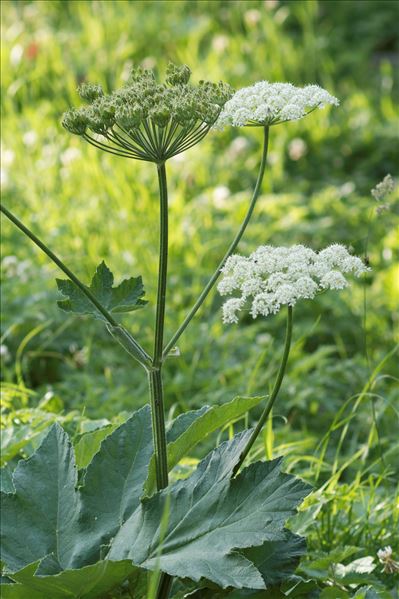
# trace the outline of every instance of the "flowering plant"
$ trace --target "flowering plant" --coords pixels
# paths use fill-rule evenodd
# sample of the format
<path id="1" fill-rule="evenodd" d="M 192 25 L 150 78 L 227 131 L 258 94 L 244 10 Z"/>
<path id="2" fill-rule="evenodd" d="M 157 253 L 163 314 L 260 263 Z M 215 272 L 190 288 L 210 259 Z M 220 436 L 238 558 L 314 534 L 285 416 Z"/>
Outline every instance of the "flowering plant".
<path id="1" fill-rule="evenodd" d="M 29 597 L 33 599 L 76 597 L 88 598 L 104 597 L 115 585 L 128 584 L 137 598 L 147 596 L 147 572 L 152 573 L 151 583 L 156 599 L 169 598 L 175 578 L 200 582 L 203 588 L 244 589 L 244 594 L 272 587 L 289 578 L 306 549 L 304 539 L 284 527 L 310 489 L 302 480 L 281 472 L 281 459 L 255 462 L 242 469 L 245 460 L 267 418 L 282 383 L 292 335 L 292 308 L 301 299 L 311 299 L 321 290 L 345 288 L 347 274 L 361 275 L 367 268 L 343 246 L 333 245 L 318 253 L 299 245 L 288 248 L 259 247 L 249 258 L 234 255 L 257 202 L 266 167 L 270 125 L 300 118 L 327 104 L 338 105 L 338 100 L 316 85 L 300 89 L 288 84 L 259 83 L 234 93 L 226 83 L 191 82 L 189 67 L 169 65 L 165 83 L 158 83 L 153 72 L 134 68 L 126 86 L 106 95 L 100 85 L 83 83 L 78 91 L 88 105 L 70 110 L 63 117 L 62 126 L 103 151 L 156 164 L 159 187 L 159 264 L 153 351 L 149 352 L 118 319 L 119 315 L 144 309 L 147 304 L 142 277 L 133 276 L 115 285 L 112 271 L 101 261 L 89 285 L 82 282 L 63 261 L 4 205 L 0 210 L 62 270 L 68 279 L 57 279 L 60 309 L 78 315 L 90 315 L 104 323 L 112 338 L 142 367 L 147 376 L 150 401 L 89 451 L 83 465 L 75 455 L 67 432 L 55 424 L 31 458 L 18 464 L 10 481 L 4 483 L 3 560 L 6 566 L 3 597 Z M 219 292 L 239 295 L 226 301 L 223 310 L 225 323 L 238 323 L 238 313 L 249 302 L 252 317 L 274 315 L 283 305 L 288 307 L 286 345 L 275 386 L 255 429 L 244 430 L 212 451 L 189 478 L 170 483 L 170 472 L 188 452 L 208 434 L 242 416 L 265 398 L 239 397 L 222 406 L 206 407 L 179 416 L 166 428 L 162 370 L 165 360 L 176 352 L 174 347 L 222 273 Z M 199 297 L 171 338 L 165 343 L 164 330 L 168 276 L 168 190 L 165 163 L 169 158 L 194 146 L 212 129 L 229 125 L 263 127 L 263 144 L 256 184 L 241 226 Z"/>

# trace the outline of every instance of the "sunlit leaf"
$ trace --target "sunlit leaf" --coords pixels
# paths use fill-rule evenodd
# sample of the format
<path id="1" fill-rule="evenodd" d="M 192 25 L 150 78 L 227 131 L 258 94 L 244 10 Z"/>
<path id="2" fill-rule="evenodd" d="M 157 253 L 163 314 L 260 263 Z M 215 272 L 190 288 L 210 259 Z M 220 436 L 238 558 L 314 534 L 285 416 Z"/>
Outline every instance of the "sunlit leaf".
<path id="1" fill-rule="evenodd" d="M 90 284 L 89 289 L 102 306 L 110 312 L 116 313 L 120 313 L 133 311 L 143 307 L 148 302 L 142 299 L 145 293 L 141 277 L 133 277 L 124 280 L 117 286 L 113 288 L 114 276 L 103 261 L 97 268 Z M 59 290 L 67 299 L 59 300 L 57 303 L 62 310 L 79 314 L 90 314 L 99 319 L 104 320 L 104 316 L 101 313 L 75 283 L 68 279 L 56 279 L 57 285 Z"/>

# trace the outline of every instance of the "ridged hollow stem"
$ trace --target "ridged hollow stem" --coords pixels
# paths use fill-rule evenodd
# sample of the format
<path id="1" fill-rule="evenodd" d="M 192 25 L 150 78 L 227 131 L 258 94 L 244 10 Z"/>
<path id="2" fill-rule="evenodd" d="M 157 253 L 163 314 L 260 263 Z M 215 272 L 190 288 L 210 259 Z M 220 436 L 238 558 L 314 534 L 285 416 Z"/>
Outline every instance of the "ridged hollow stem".
<path id="1" fill-rule="evenodd" d="M 190 322 L 204 302 L 220 275 L 221 271 L 227 260 L 233 253 L 237 247 L 245 231 L 253 212 L 260 192 L 266 165 L 269 139 L 269 127 L 265 126 L 264 132 L 262 156 L 257 179 L 251 201 L 246 214 L 238 232 L 223 258 L 216 270 L 186 317 L 164 349 L 163 356 L 165 359 L 169 352 L 174 346 Z"/>
<path id="2" fill-rule="evenodd" d="M 247 444 L 241 454 L 238 462 L 233 471 L 233 477 L 237 474 L 267 420 L 270 413 L 277 398 L 284 376 L 290 351 L 292 336 L 293 310 L 291 306 L 287 306 L 287 319 L 285 341 L 284 349 L 282 358 L 276 380 L 271 394 L 268 401 L 256 426 Z"/>
<path id="3" fill-rule="evenodd" d="M 117 339 L 128 353 L 130 353 L 144 368 L 148 368 L 149 364 L 149 356 L 137 341 L 122 327 L 114 319 L 105 307 L 100 303 L 87 286 L 83 284 L 80 280 L 64 263 L 56 254 L 11 212 L 7 209 L 4 205 L 0 204 L 0 211 L 45 253 L 66 275 L 82 292 L 104 317 L 108 324 L 107 327 L 109 331 L 114 337 L 117 335 L 123 339 L 124 343 Z"/>
<path id="4" fill-rule="evenodd" d="M 158 283 L 155 328 L 154 355 L 153 363 L 154 367 L 159 367 L 162 363 L 162 355 L 164 332 L 164 327 L 166 296 L 168 257 L 168 201 L 167 184 L 165 163 L 159 163 L 157 167 L 158 178 L 160 198 L 160 230 L 159 253 Z"/>
<path id="5" fill-rule="evenodd" d="M 155 326 L 153 365 L 148 374 L 149 380 L 155 458 L 157 489 L 160 490 L 168 486 L 168 474 L 167 451 L 164 410 L 164 404 L 162 378 L 162 355 L 166 297 L 168 254 L 168 201 L 167 184 L 165 163 L 157 164 L 160 200 L 160 230 L 158 284 Z M 159 581 L 156 599 L 167 599 L 171 587 L 172 579 L 169 575 L 162 573 Z"/>
<path id="6" fill-rule="evenodd" d="M 165 424 L 163 398 L 163 386 L 162 381 L 161 368 L 152 368 L 148 370 L 148 378 L 150 394 L 150 398 L 152 417 L 152 425 L 156 474 L 156 478 L 157 490 L 160 490 L 168 486 L 167 448 L 166 443 Z"/>

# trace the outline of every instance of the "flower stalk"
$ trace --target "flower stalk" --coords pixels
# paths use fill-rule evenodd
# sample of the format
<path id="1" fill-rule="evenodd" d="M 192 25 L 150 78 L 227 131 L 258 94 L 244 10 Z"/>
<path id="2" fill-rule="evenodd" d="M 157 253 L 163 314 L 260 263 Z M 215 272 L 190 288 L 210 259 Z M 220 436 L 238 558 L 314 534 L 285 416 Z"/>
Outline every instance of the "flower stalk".
<path id="1" fill-rule="evenodd" d="M 266 422 L 277 398 L 283 381 L 288 361 L 291 346 L 293 321 L 293 308 L 288 305 L 287 308 L 287 317 L 285 341 L 283 354 L 276 380 L 271 394 L 259 420 L 247 444 L 242 452 L 233 472 L 233 477 L 237 474 Z"/>
<path id="2" fill-rule="evenodd" d="M 262 155 L 257 179 L 251 200 L 247 212 L 238 232 L 235 237 L 214 273 L 203 290 L 192 308 L 180 326 L 165 347 L 163 354 L 165 359 L 169 353 L 185 330 L 190 322 L 202 305 L 220 276 L 222 269 L 225 265 L 228 259 L 235 251 L 241 239 L 244 234 L 252 215 L 260 193 L 266 166 L 269 142 L 269 126 L 263 127 L 263 142 Z"/>

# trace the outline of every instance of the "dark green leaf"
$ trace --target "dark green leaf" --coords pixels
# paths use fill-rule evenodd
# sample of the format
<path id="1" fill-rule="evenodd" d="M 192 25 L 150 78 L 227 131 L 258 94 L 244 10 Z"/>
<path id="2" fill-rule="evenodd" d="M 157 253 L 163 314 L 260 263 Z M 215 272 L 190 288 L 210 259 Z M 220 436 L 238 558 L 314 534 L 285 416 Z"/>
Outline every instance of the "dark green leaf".
<path id="1" fill-rule="evenodd" d="M 369 586 L 360 588 L 354 595 L 352 599 L 392 599 L 392 595 L 387 590 L 379 589 Z"/>
<path id="2" fill-rule="evenodd" d="M 247 468 L 236 478 L 231 480 L 231 474 L 251 432 L 246 432 L 223 444 L 205 458 L 191 477 L 143 501 L 139 508 L 119 531 L 114 540 L 109 555 L 110 559 L 120 560 L 130 558 L 135 564 L 151 570 L 158 568 L 172 575 L 190 578 L 197 581 L 205 577 L 223 588 L 227 587 L 261 589 L 266 587 L 260 573 L 251 561 L 239 553 L 238 549 L 259 545 L 267 541 L 283 541 L 286 537 L 284 526 L 286 519 L 294 513 L 297 505 L 309 493 L 309 486 L 292 476 L 280 473 L 281 460 L 254 463 Z M 159 524 L 162 518 L 165 522 L 165 530 L 161 531 Z"/>
<path id="3" fill-rule="evenodd" d="M 82 599 L 94 599 L 102 596 L 135 572 L 137 569 L 128 561 L 120 562 L 100 561 L 95 564 L 86 566 L 80 569 L 70 570 L 65 570 L 55 575 L 37 575 L 38 562 L 32 564 L 11 576 L 18 584 L 1 586 L 1 599 L 71 599 L 71 597 L 78 597 Z"/>
<path id="4" fill-rule="evenodd" d="M 289 577 L 297 567 L 300 557 L 306 552 L 306 543 L 304 538 L 286 530 L 284 539 L 276 541 L 266 541 L 263 545 L 245 550 L 243 553 L 257 568 L 261 573 L 264 580 L 267 586 L 276 584 L 281 582 Z"/>
<path id="5" fill-rule="evenodd" d="M 4 493 L 12 493 L 15 491 L 12 479 L 12 470 L 11 466 L 7 465 L 5 467 L 1 468 L 0 472 L 0 476 L 1 490 Z"/>
<path id="6" fill-rule="evenodd" d="M 67 435 L 59 425 L 54 425 L 35 454 L 27 460 L 19 462 L 13 476 L 14 494 L 2 494 L 2 531 L 3 537 L 2 556 L 9 572 L 15 572 L 38 560 L 42 560 L 40 574 L 54 573 L 55 569 L 79 568 L 100 558 L 100 545 L 107 545 L 113 535 L 138 506 L 152 451 L 152 440 L 150 410 L 147 406 L 137 412 L 103 441 L 100 451 L 96 454 L 86 470 L 83 487 L 76 491 L 77 475 L 72 448 Z"/>
<path id="7" fill-rule="evenodd" d="M 77 481 L 73 452 L 67 436 L 59 424 L 53 425 L 38 451 L 25 461 L 20 461 L 13 474 L 14 494 L 5 494 L 2 498 L 2 536 L 2 558 L 10 571 L 16 571 L 54 551 L 60 563 L 65 566 L 69 564 L 73 547 L 73 530 L 78 508 L 78 501 L 75 489 Z"/>
<path id="8" fill-rule="evenodd" d="M 148 302 L 142 299 L 145 293 L 141 277 L 133 277 L 123 280 L 117 287 L 113 287 L 114 276 L 103 261 L 97 268 L 90 285 L 89 289 L 102 306 L 110 312 L 128 312 L 136 310 L 144 306 Z M 90 314 L 104 321 L 104 317 L 85 294 L 70 280 L 56 279 L 57 285 L 59 290 L 67 299 L 57 301 L 59 307 L 65 311 L 80 314 Z"/>
<path id="9" fill-rule="evenodd" d="M 101 451 L 96 454 L 86 470 L 83 486 L 80 491 L 81 505 L 79 517 L 80 523 L 79 538 L 72 563 L 73 567 L 82 563 L 81 556 L 85 555 L 85 559 L 98 559 L 98 546 L 108 543 L 110 539 L 139 505 L 150 459 L 153 452 L 150 411 L 149 406 L 145 406 L 111 434 L 101 443 Z"/>
<path id="10" fill-rule="evenodd" d="M 260 403 L 264 397 L 236 397 L 231 401 L 223 405 L 210 407 L 206 406 L 196 411 L 192 411 L 177 418 L 172 425 L 168 434 L 168 441 L 170 441 L 167 448 L 168 454 L 168 465 L 170 470 L 176 466 L 182 458 L 186 456 L 196 445 L 205 439 L 212 433 L 218 429 L 225 426 L 241 417 L 253 407 Z M 146 491 L 148 495 L 155 490 L 155 462 L 153 458 L 151 462 L 148 479 L 146 483 Z"/>

